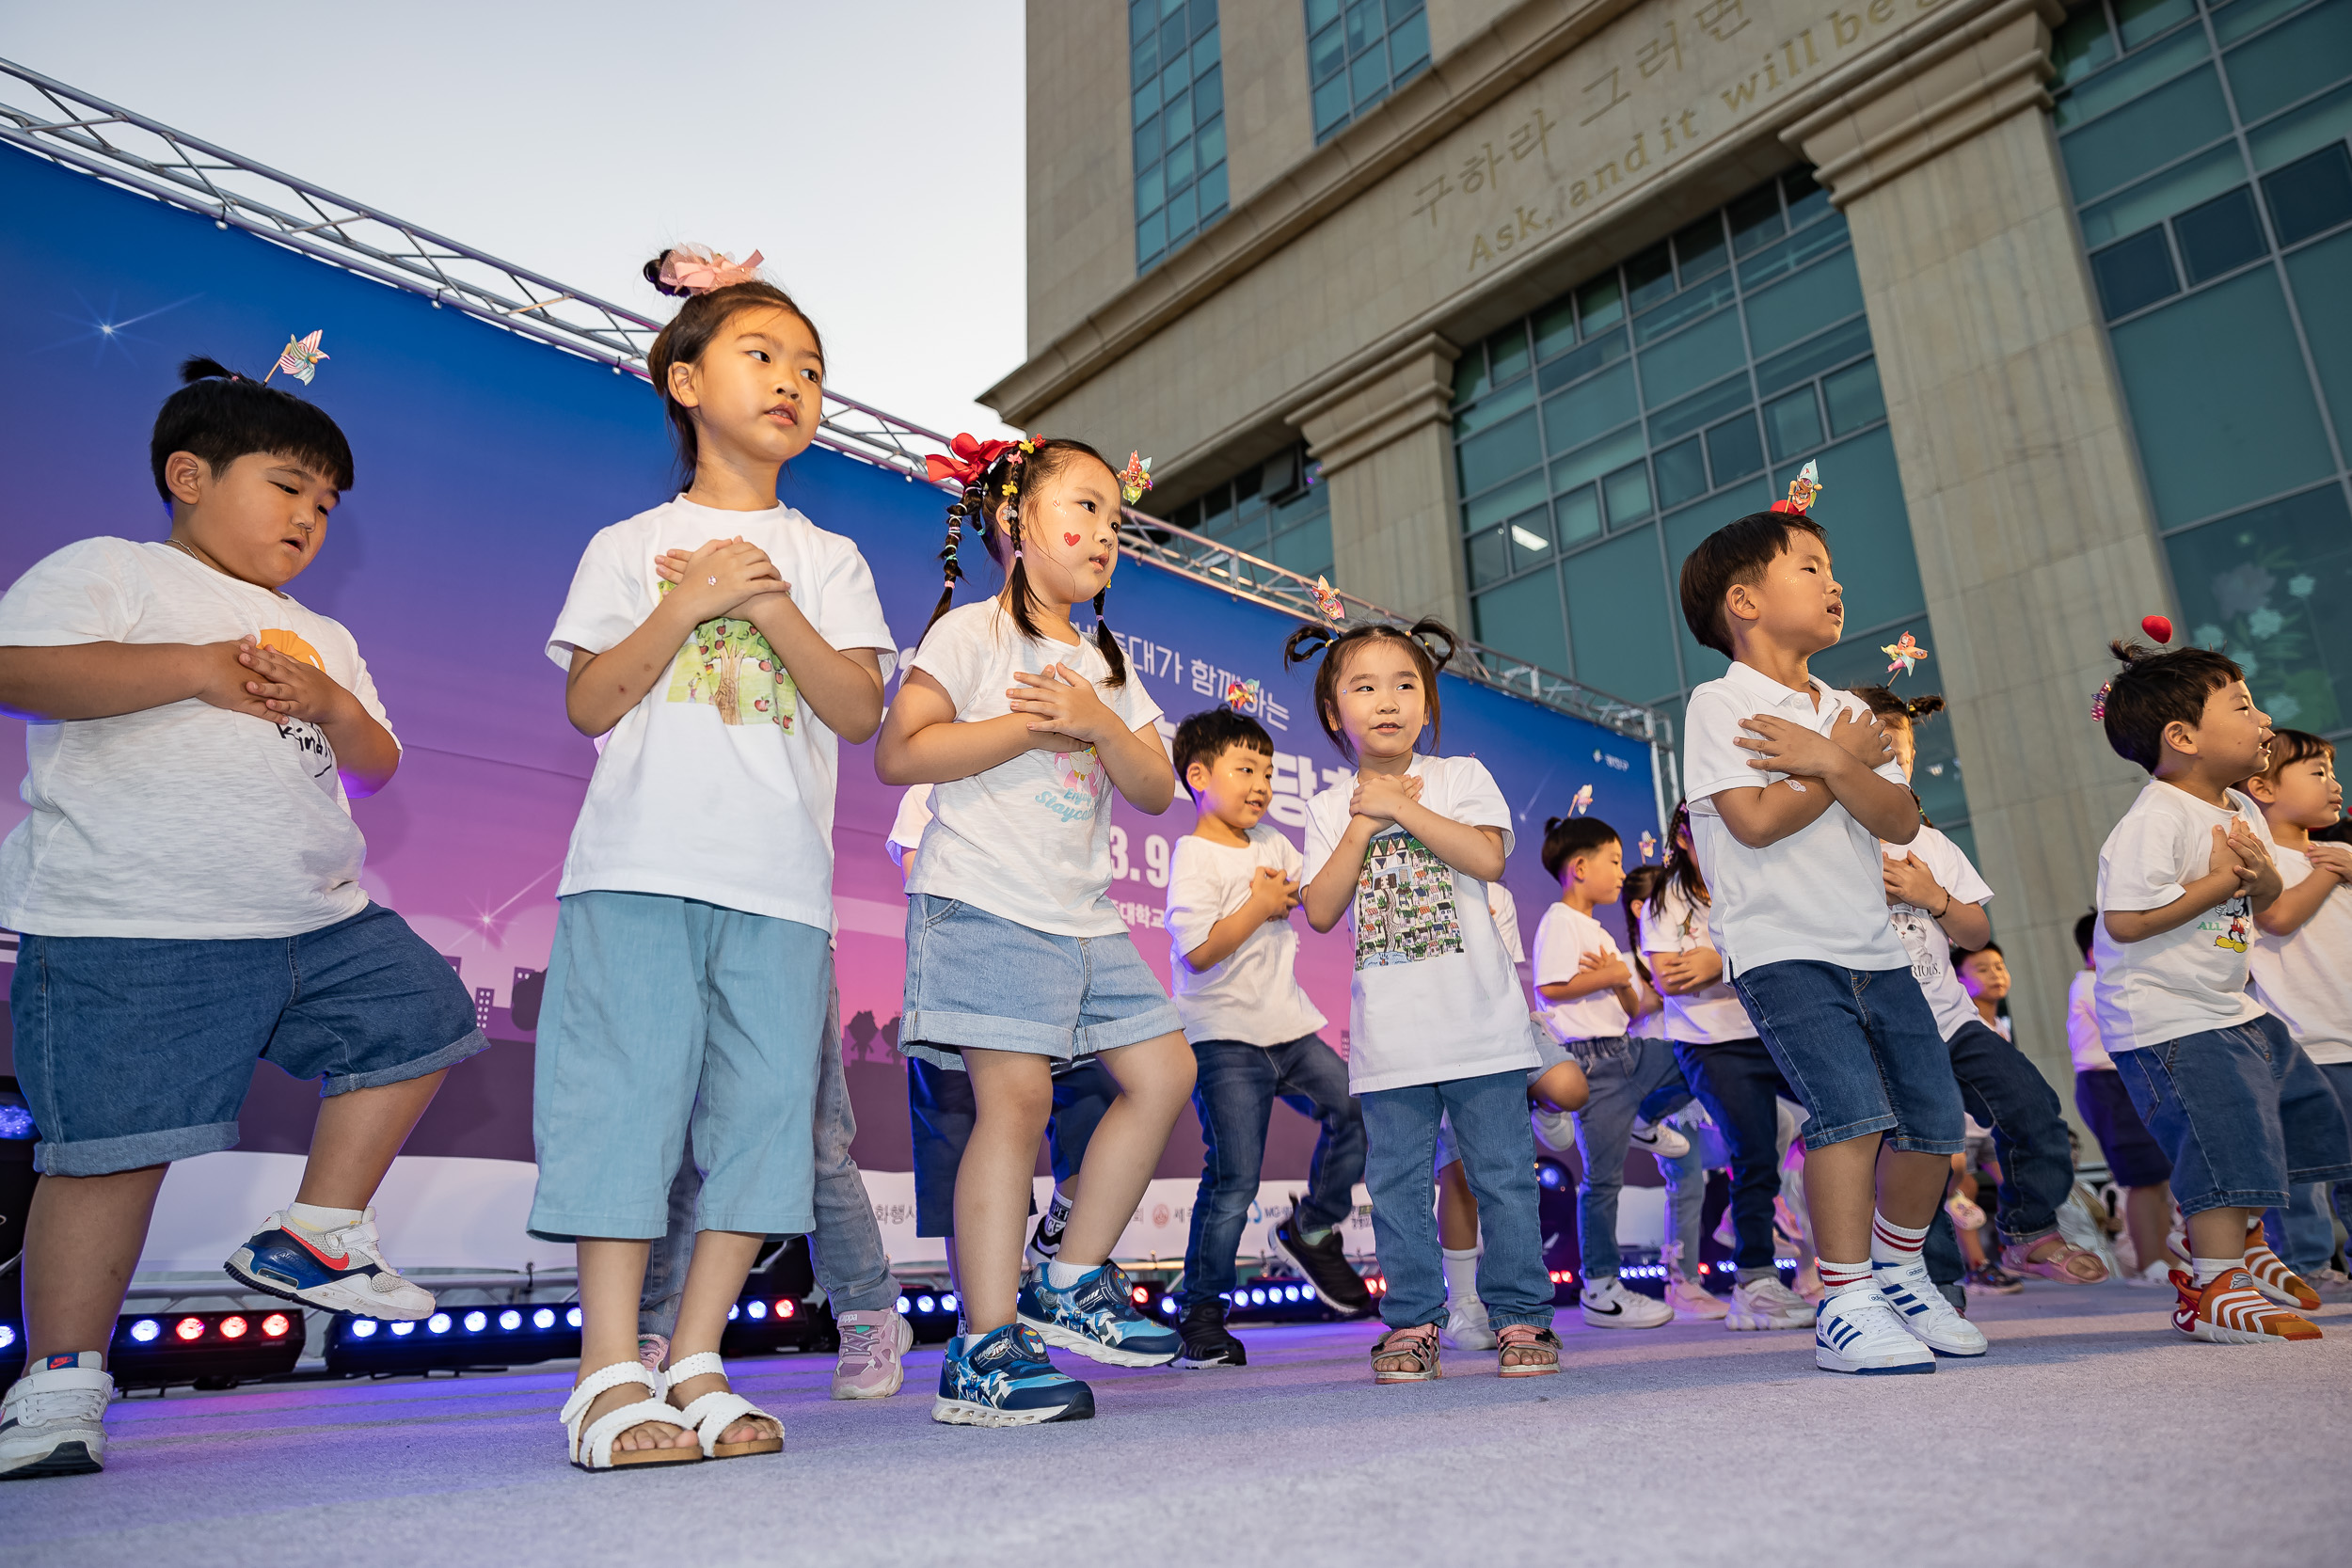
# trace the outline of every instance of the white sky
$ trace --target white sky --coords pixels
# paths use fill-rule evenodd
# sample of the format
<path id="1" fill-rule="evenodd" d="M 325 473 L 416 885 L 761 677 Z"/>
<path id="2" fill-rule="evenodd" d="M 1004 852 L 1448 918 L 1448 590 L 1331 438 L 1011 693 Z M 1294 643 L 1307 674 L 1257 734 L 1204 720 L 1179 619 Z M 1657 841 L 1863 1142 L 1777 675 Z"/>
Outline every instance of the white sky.
<path id="1" fill-rule="evenodd" d="M 417 0 L 389 8 L 284 0 L 72 0 L 72 4 L 6 8 L 0 55 L 226 148 L 658 320 L 673 308 L 642 279 L 642 263 L 675 241 L 694 240 L 738 256 L 762 249 L 769 273 L 807 308 L 825 336 L 830 386 L 939 431 L 1003 429 L 973 397 L 1020 362 L 1025 337 L 1023 8 L 1018 0 L 866 0 L 847 4 L 574 0 L 559 7 L 509 0 Z"/>

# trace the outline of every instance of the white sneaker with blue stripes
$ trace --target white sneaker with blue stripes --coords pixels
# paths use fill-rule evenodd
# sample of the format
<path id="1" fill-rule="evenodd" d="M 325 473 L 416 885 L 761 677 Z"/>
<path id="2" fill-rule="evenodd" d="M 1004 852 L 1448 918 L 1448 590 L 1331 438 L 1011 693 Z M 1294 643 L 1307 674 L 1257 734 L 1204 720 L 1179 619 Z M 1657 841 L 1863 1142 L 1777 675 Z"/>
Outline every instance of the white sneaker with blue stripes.
<path id="1" fill-rule="evenodd" d="M 1858 1286 L 1831 1293 L 1821 1302 L 1815 1323 L 1817 1367 L 1834 1372 L 1871 1375 L 1931 1373 L 1936 1370 L 1934 1354 L 1907 1329 L 1902 1320 L 1878 1289 Z"/>
<path id="2" fill-rule="evenodd" d="M 1971 1357 L 1985 1354 L 1990 1345 L 1982 1332 L 1957 1311 L 1932 1282 L 1923 1261 L 1915 1257 L 1911 1261 L 1899 1264 L 1872 1261 L 1872 1275 L 1880 1292 L 1906 1329 L 1938 1356 Z"/>

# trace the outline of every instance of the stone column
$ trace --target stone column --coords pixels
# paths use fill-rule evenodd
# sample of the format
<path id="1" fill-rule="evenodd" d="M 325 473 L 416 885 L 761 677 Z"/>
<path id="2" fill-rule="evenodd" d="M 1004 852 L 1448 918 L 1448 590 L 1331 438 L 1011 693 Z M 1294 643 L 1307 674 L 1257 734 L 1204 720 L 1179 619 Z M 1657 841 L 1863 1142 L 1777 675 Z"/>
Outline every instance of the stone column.
<path id="1" fill-rule="evenodd" d="M 1432 333 L 1285 417 L 1304 436 L 1329 488 L 1337 587 L 1407 617 L 1435 614 L 1467 636 L 1470 629 L 1451 426 L 1454 364 L 1461 350 Z"/>
<path id="2" fill-rule="evenodd" d="M 2049 25 L 2063 17 L 2058 0 L 2004 0 L 1791 127 L 1784 138 L 1805 156 L 1849 218 L 1929 611 L 1932 656 L 1921 685 L 1947 695 L 1995 927 L 2016 983 L 2011 1004 L 2021 1043 L 2056 1081 L 2069 1081 L 2063 1022 L 2067 984 L 2078 962 L 2070 929 L 2093 898 L 2099 847 L 2145 778 L 2113 753 L 2089 713 L 2093 693 L 2115 668 L 2104 646 L 2154 610 L 2174 612 L 2123 401 L 2074 218 L 2048 110 Z"/>

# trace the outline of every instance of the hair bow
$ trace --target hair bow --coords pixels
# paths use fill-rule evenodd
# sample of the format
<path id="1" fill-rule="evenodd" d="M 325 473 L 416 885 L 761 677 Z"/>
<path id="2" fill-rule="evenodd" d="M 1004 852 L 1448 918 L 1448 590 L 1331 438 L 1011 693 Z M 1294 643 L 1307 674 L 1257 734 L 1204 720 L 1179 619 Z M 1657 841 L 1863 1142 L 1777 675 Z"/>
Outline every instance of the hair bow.
<path id="1" fill-rule="evenodd" d="M 1153 487 L 1150 471 L 1152 460 L 1141 458 L 1138 453 L 1131 451 L 1129 466 L 1117 475 L 1125 503 L 1132 506 L 1139 502 L 1144 493 Z"/>
<path id="2" fill-rule="evenodd" d="M 1787 499 L 1772 503 L 1772 511 L 1804 515 L 1825 487 L 1820 483 L 1817 461 L 1808 461 L 1797 477 L 1790 482 Z"/>
<path id="3" fill-rule="evenodd" d="M 659 277 L 663 287 L 698 296 L 721 288 L 755 280 L 764 256 L 756 249 L 739 264 L 723 252 L 712 251 L 694 244 L 684 244 L 672 247 L 664 256 Z"/>
<path id="4" fill-rule="evenodd" d="M 964 486 L 972 484 L 1007 451 L 1021 444 L 1013 440 L 979 439 L 968 434 L 958 434 L 950 442 L 950 455 L 930 454 L 925 459 L 928 475 L 933 481 L 952 478 Z"/>

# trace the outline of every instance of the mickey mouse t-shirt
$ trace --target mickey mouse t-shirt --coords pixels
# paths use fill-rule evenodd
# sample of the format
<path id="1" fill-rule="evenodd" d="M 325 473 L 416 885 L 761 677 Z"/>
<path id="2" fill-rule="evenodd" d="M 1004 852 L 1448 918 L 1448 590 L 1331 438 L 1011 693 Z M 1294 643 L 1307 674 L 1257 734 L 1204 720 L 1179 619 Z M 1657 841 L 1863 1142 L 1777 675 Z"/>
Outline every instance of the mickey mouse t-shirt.
<path id="1" fill-rule="evenodd" d="M 2120 942 L 2109 934 L 2105 916 L 2109 911 L 2144 911 L 2161 908 L 2183 896 L 2186 883 L 2206 874 L 2213 856 L 2213 830 L 2244 819 L 2266 844 L 2271 839 L 2265 817 L 2249 797 L 2233 788 L 2217 808 L 2162 780 L 2152 779 L 2107 838 L 2100 855 L 2093 947 L 2099 1033 L 2109 1053 L 2155 1047 L 2185 1036 L 2233 1027 L 2265 1014 L 2265 1008 L 2248 992 L 2249 948 L 2256 935 L 2249 898 L 2240 894 L 2167 931 L 2136 942 Z"/>
<path id="2" fill-rule="evenodd" d="M 932 820 L 924 831 L 908 891 L 962 902 L 1036 930 L 1076 938 L 1125 934 L 1126 923 L 1109 897 L 1112 784 L 1093 746 L 1072 752 L 1027 751 L 977 775 L 936 784 L 931 793 Z M 957 721 L 979 721 L 1009 715 L 1015 671 L 1036 673 L 1057 662 L 1092 681 L 1101 699 L 1129 732 L 1155 722 L 1163 713 L 1134 673 L 1119 688 L 1104 685 L 1109 667 L 1090 636 L 1072 644 L 1025 637 L 994 599 L 950 610 L 927 633 L 910 668 L 929 673 L 955 704 Z"/>
<path id="3" fill-rule="evenodd" d="M 0 927 L 40 935 L 183 939 L 273 939 L 314 930 L 359 912 L 369 902 L 358 880 L 365 854 L 325 731 L 305 720 L 259 718 L 190 698 L 108 718 L 28 723 L 24 800 L 32 812 L 0 845 Z M 212 644 L 254 638 L 342 684 L 380 724 L 387 718 L 350 632 L 283 594 L 231 578 L 168 544 L 95 537 L 69 546 L 36 563 L 0 599 L 0 646 L 57 647 L 97 642 Z"/>

